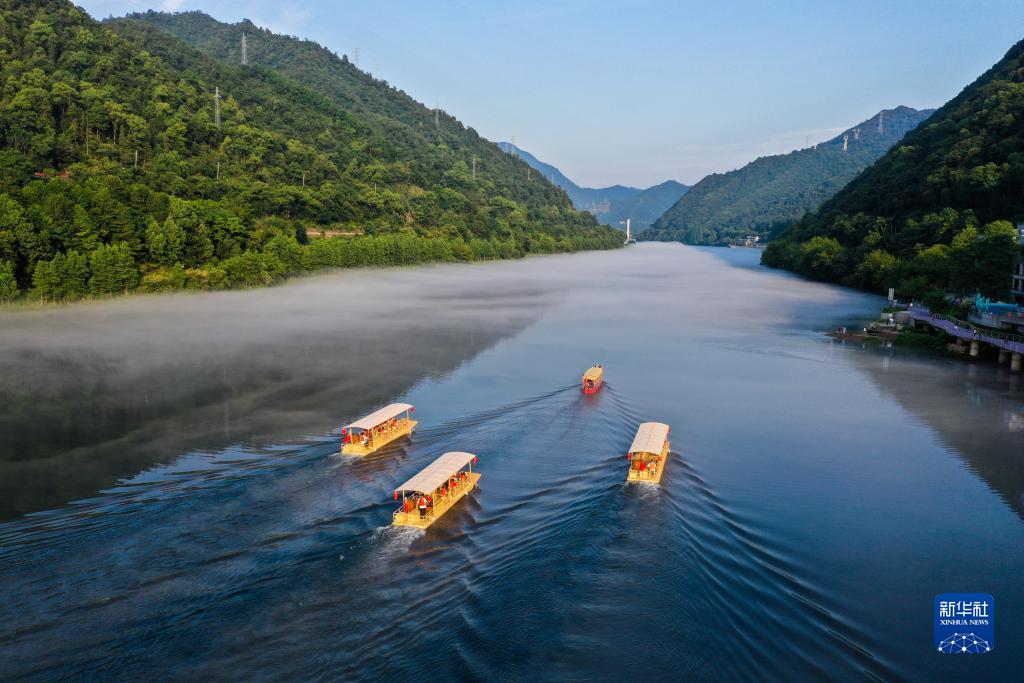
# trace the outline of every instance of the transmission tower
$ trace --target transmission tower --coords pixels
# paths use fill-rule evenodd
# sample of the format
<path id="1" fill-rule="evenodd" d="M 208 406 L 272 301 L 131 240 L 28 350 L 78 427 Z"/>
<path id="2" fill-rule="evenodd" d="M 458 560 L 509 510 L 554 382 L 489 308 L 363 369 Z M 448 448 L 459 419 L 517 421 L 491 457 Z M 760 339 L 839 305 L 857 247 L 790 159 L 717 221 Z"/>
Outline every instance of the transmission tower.
<path id="1" fill-rule="evenodd" d="M 240 62 L 242 66 L 248 65 L 247 43 L 247 39 L 245 34 L 243 31 L 241 38 L 241 58 Z"/>
<path id="2" fill-rule="evenodd" d="M 478 158 L 475 154 L 472 158 L 472 178 L 475 180 L 477 176 L 477 166 Z"/>
<path id="3" fill-rule="evenodd" d="M 354 64 L 357 69 L 359 69 L 360 57 L 360 51 L 358 47 L 355 47 L 353 52 L 354 58 Z"/>
<path id="4" fill-rule="evenodd" d="M 219 85 L 215 89 L 215 93 L 214 97 L 215 103 L 215 125 L 219 127 L 221 123 L 220 106 L 220 100 Z"/>
<path id="5" fill-rule="evenodd" d="M 879 113 L 878 128 L 878 132 L 880 135 L 884 134 L 884 110 Z"/>
<path id="6" fill-rule="evenodd" d="M 439 108 L 435 107 L 434 112 L 434 116 L 435 128 L 439 130 L 440 126 L 439 121 Z"/>
<path id="7" fill-rule="evenodd" d="M 860 128 L 859 127 L 854 129 L 854 137 L 855 141 L 859 141 Z"/>
<path id="8" fill-rule="evenodd" d="M 848 145 L 849 135 L 844 133 L 843 138 L 843 150 L 844 152 L 848 150 Z"/>

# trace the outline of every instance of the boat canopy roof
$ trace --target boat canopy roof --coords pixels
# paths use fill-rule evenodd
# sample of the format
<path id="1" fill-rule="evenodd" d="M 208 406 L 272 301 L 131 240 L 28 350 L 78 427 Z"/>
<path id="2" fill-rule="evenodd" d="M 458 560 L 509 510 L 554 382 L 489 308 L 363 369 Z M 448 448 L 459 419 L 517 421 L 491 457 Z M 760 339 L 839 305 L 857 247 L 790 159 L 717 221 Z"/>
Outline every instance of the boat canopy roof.
<path id="1" fill-rule="evenodd" d="M 603 375 L 603 367 L 599 366 L 593 366 L 586 371 L 583 376 L 583 379 L 590 379 L 595 380 L 600 379 Z"/>
<path id="2" fill-rule="evenodd" d="M 413 491 L 423 493 L 428 493 L 438 488 L 453 475 L 472 461 L 477 456 L 466 452 L 448 452 L 441 456 L 423 470 L 399 487 L 395 491 Z"/>
<path id="3" fill-rule="evenodd" d="M 668 437 L 669 431 L 669 426 L 663 423 L 651 422 L 647 422 L 640 425 L 629 451 L 629 453 L 652 453 L 657 454 L 661 452 Z"/>
<path id="4" fill-rule="evenodd" d="M 402 403 L 395 403 L 384 407 L 348 425 L 347 429 L 371 429 L 413 408 L 413 405 Z"/>

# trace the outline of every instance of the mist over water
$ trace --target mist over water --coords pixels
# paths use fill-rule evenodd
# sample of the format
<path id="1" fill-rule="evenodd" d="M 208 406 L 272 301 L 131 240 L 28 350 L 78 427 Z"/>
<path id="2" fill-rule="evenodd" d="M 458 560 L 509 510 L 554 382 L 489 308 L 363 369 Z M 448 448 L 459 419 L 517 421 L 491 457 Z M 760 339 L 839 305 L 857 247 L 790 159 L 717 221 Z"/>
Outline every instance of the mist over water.
<path id="1" fill-rule="evenodd" d="M 750 680 L 1009 678 L 1024 664 L 1022 637 L 1024 520 L 1024 390 L 997 368 L 831 343 L 819 332 L 877 314 L 881 299 L 762 269 L 756 252 L 647 244 L 624 250 L 488 264 L 329 275 L 266 290 L 203 296 L 144 298 L 64 309 L 0 314 L 0 463 L 6 521 L 0 525 L 0 668 L 11 677 L 202 677 L 375 679 L 430 676 L 527 680 L 638 678 Z M 390 528 L 392 488 L 448 449 L 480 454 L 481 486 L 427 532 Z M 996 649 L 986 656 L 938 657 L 931 648 L 931 608 L 936 592 L 991 592 L 997 600 Z M 337 425 L 394 399 L 413 402 L 420 425 L 414 437 L 364 459 L 338 456 Z M 639 422 L 669 422 L 673 449 L 660 488 L 624 485 L 627 448 Z M 594 361 L 606 364 L 608 384 L 594 397 L 579 394 L 578 377 Z"/>
<path id="2" fill-rule="evenodd" d="M 0 403 L 6 407 L 0 418 L 0 518 L 46 509 L 92 494 L 151 465 L 170 462 L 189 450 L 215 450 L 237 443 L 256 446 L 327 431 L 377 403 L 385 403 L 425 378 L 443 376 L 467 359 L 532 321 L 560 295 L 514 279 L 487 293 L 465 286 L 484 271 L 471 266 L 463 270 L 428 269 L 354 273 L 304 279 L 285 287 L 208 295 L 133 298 L 66 308 L 0 314 Z"/>

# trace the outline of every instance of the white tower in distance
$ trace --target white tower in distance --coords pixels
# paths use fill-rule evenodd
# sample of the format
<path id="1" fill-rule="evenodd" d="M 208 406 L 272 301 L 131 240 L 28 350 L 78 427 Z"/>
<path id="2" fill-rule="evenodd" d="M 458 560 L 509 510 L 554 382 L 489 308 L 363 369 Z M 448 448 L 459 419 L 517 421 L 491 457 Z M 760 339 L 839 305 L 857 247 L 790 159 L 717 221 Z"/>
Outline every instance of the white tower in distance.
<path id="1" fill-rule="evenodd" d="M 843 138 L 843 150 L 844 152 L 848 150 L 848 145 L 849 135 L 844 133 Z"/>
<path id="2" fill-rule="evenodd" d="M 244 66 L 248 65 L 247 43 L 247 39 L 245 34 L 243 31 L 241 38 L 241 55 L 240 64 Z"/>

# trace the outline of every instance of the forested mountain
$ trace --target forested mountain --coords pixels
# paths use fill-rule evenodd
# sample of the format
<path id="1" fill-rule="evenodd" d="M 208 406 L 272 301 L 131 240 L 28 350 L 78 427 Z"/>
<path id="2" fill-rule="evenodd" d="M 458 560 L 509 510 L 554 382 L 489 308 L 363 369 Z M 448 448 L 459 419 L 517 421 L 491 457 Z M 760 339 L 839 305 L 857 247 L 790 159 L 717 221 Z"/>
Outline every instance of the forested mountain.
<path id="1" fill-rule="evenodd" d="M 666 210 L 677 203 L 692 188 L 676 181 L 670 180 L 663 183 L 645 189 L 626 201 L 613 204 L 607 216 L 607 223 L 614 226 L 621 220 L 630 216 L 633 220 L 634 232 L 646 229 L 653 225 Z"/>
<path id="2" fill-rule="evenodd" d="M 1024 219 L 1024 40 L 1009 50 L 1005 57 L 934 114 L 818 210 L 793 225 L 772 244 L 762 258 L 767 265 L 791 269 L 818 279 L 842 282 L 878 291 L 893 285 L 901 297 L 920 296 L 932 289 L 972 292 L 977 288 L 989 296 L 1006 298 L 1010 285 L 1009 275 L 1017 252 L 1013 222 Z"/>
<path id="3" fill-rule="evenodd" d="M 750 234 L 769 238 L 780 229 L 817 207 L 883 154 L 907 132 L 929 116 L 933 110 L 920 111 L 902 106 L 880 112 L 832 139 L 814 146 L 785 154 L 760 158 L 735 171 L 707 176 L 695 185 L 655 222 L 651 230 L 641 235 L 641 239 L 683 242 L 693 244 L 723 244 L 735 242 Z"/>
<path id="4" fill-rule="evenodd" d="M 635 230 L 647 228 L 669 207 L 688 191 L 689 187 L 673 180 L 645 189 L 617 185 L 604 188 L 585 188 L 579 186 L 567 177 L 557 168 L 538 159 L 533 155 L 507 142 L 499 142 L 499 147 L 509 153 L 518 156 L 550 181 L 566 191 L 576 209 L 592 213 L 602 223 L 623 229 L 619 222 L 631 217 Z"/>
<path id="5" fill-rule="evenodd" d="M 311 43 L 281 38 L 287 43 L 324 53 L 324 73 L 338 73 L 359 84 L 354 93 L 313 89 L 272 68 L 222 63 L 137 19 L 100 24 L 65 0 L 0 1 L 0 300 L 28 289 L 42 299 L 71 299 L 132 289 L 209 288 L 266 283 L 284 274 L 331 266 L 503 257 L 526 253 L 615 246 L 618 235 L 573 208 L 564 193 L 497 148 L 449 116 L 435 113 Z M 341 232 L 365 237 L 316 239 L 307 245 L 307 237 Z M 253 32 L 251 47 L 259 55 L 260 41 Z M 477 156 L 477 178 L 470 170 Z"/>

